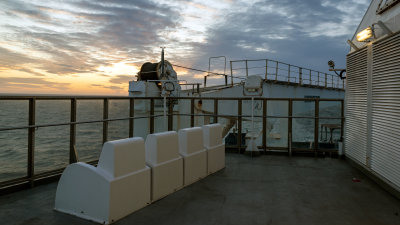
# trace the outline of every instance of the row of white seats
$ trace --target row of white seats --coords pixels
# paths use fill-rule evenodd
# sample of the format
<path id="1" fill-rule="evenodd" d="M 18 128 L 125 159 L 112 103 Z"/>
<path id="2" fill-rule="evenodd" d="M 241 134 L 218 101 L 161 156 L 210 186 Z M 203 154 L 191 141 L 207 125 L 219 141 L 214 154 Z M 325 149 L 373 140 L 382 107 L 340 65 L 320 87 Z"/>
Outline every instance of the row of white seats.
<path id="1" fill-rule="evenodd" d="M 64 171 L 58 184 L 55 202 L 55 210 L 104 224 L 112 223 L 147 205 L 203 178 L 225 167 L 225 147 L 222 141 L 222 127 L 218 123 L 199 127 L 182 129 L 177 132 L 173 131 L 151 134 L 147 135 L 146 142 L 141 138 L 137 137 L 107 142 L 103 146 L 97 167 L 80 162 L 69 165 Z"/>

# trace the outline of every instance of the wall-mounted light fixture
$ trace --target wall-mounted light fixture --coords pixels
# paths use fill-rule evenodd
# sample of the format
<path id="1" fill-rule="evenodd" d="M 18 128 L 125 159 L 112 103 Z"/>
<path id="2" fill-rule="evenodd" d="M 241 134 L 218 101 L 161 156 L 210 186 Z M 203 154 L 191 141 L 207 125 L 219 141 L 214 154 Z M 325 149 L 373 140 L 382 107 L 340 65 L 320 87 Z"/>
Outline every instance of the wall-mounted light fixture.
<path id="1" fill-rule="evenodd" d="M 371 27 L 370 26 L 365 29 L 358 33 L 357 33 L 356 37 L 357 41 L 362 42 L 366 41 L 373 36 L 373 31 Z"/>

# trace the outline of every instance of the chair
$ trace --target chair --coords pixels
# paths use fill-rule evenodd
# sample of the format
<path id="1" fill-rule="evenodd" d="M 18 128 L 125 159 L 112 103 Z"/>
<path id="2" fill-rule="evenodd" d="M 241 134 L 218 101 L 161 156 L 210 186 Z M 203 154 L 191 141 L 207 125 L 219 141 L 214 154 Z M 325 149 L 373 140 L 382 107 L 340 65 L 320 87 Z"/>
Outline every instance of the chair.
<path id="1" fill-rule="evenodd" d="M 222 126 L 219 124 L 211 124 L 203 126 L 204 146 L 207 150 L 208 174 L 214 173 L 224 168 L 225 166 L 225 145 L 222 140 Z"/>
<path id="2" fill-rule="evenodd" d="M 145 145 L 146 147 L 146 162 L 151 168 L 152 193 L 151 196 L 152 201 L 155 201 L 172 193 L 182 188 L 183 186 L 183 158 L 179 155 L 178 144 L 178 134 L 174 131 L 168 131 L 170 132 L 165 132 L 150 134 L 147 137 Z"/>
<path id="3" fill-rule="evenodd" d="M 56 193 L 55 206 L 55 210 L 100 223 L 107 224 L 112 223 L 121 218 L 126 216 L 150 203 L 150 168 L 145 165 L 145 152 L 143 139 L 137 137 L 107 142 L 104 144 L 97 167 L 80 162 L 69 165 L 64 171 L 59 181 Z"/>
<path id="4" fill-rule="evenodd" d="M 207 177 L 207 153 L 203 145 L 203 135 L 202 128 L 198 127 L 191 128 L 182 129 L 178 131 L 179 139 L 179 152 L 182 156 L 184 160 L 184 185 L 186 186 L 195 182 L 202 178 Z"/>

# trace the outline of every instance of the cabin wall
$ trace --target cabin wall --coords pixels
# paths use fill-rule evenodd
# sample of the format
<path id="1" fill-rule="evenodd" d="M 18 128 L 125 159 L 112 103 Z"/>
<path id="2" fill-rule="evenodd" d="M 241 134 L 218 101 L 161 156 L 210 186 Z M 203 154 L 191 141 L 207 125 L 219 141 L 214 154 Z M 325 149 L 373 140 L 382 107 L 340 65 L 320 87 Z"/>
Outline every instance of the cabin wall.
<path id="1" fill-rule="evenodd" d="M 384 39 L 370 43 L 365 47 L 347 56 L 347 79 L 345 123 L 345 155 L 366 169 L 395 190 L 400 191 L 400 89 L 400 32 Z"/>

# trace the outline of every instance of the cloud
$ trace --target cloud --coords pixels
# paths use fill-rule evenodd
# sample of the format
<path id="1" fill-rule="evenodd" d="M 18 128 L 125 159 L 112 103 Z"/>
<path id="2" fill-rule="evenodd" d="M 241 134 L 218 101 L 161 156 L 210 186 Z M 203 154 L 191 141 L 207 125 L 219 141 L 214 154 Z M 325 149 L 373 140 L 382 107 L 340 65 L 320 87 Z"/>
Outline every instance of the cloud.
<path id="1" fill-rule="evenodd" d="M 108 89 L 117 90 L 124 90 L 124 88 L 122 87 L 117 86 L 113 85 L 105 85 L 95 84 L 91 84 L 91 86 L 95 87 L 99 87 Z"/>
<path id="2" fill-rule="evenodd" d="M 59 75 L 81 73 L 95 73 L 99 66 L 108 66 L 120 60 L 133 58 L 137 61 L 146 61 L 154 56 L 154 49 L 163 44 L 164 40 L 160 35 L 162 30 L 175 27 L 179 14 L 168 6 L 144 0 L 128 1 L 119 0 L 111 2 L 107 1 L 68 1 L 57 5 L 50 2 L 24 2 L 16 0 L 8 4 L 0 3 L 0 7 L 7 9 L 8 13 L 4 13 L 0 18 L 10 23 L 0 23 L 0 27 L 6 27 L 8 31 L 0 31 L 0 47 L 2 41 L 11 44 L 12 48 L 2 49 L 1 59 L 5 59 L 5 66 L 13 66 L 18 65 L 23 70 L 27 71 L 26 63 L 34 63 L 36 68 L 50 73 Z M 31 50 L 25 53 L 23 49 Z M 44 20 L 49 24 L 43 24 Z"/>
<path id="3" fill-rule="evenodd" d="M 120 75 L 112 77 L 109 81 L 110 83 L 119 84 L 127 84 L 129 81 L 133 80 L 134 77 L 133 76 L 123 75 Z"/>
<path id="4" fill-rule="evenodd" d="M 231 59 L 253 59 L 264 58 L 275 59 L 301 66 L 327 71 L 326 63 L 330 58 L 338 61 L 338 65 L 345 66 L 345 56 L 349 50 L 345 40 L 351 36 L 369 3 L 368 1 L 316 1 L 263 0 L 247 4 L 243 3 L 234 8 L 225 16 L 225 20 L 208 30 L 208 39 L 206 43 L 196 44 L 194 52 L 198 52 L 199 56 L 194 64 L 202 65 L 203 68 L 208 66 L 208 56 L 224 55 Z"/>
<path id="5" fill-rule="evenodd" d="M 162 0 L 158 1 L 138 0 L 133 1 L 121 0 L 109 1 L 105 0 L 93 1 L 85 0 L 61 1 L 28 1 L 16 0 L 0 2 L 0 6 L 3 10 L 0 14 L 0 70 L 17 70 L 30 74 L 33 78 L 51 74 L 62 76 L 66 75 L 83 76 L 87 74 L 96 74 L 100 76 L 109 76 L 109 82 L 117 85 L 103 85 L 103 87 L 116 90 L 121 88 L 118 84 L 126 84 L 134 76 L 120 75 L 112 77 L 99 70 L 99 67 L 111 67 L 120 62 L 139 67 L 146 61 L 159 61 L 160 46 L 166 46 L 166 59 L 175 64 L 207 70 L 209 57 L 225 55 L 228 60 L 265 58 L 274 59 L 305 67 L 327 71 L 326 61 L 333 58 L 338 66 L 344 66 L 348 47 L 345 42 L 352 35 L 369 3 L 369 0 L 312 0 L 308 1 L 292 0 L 236 0 L 212 1 L 208 0 L 174 1 Z M 7 81 L 7 85 L 29 85 L 55 88 L 57 84 L 39 82 L 49 81 L 43 78 L 31 84 Z M 184 71 L 183 78 L 189 81 L 202 79 L 200 75 L 192 71 Z"/>
<path id="6" fill-rule="evenodd" d="M 69 83 L 65 83 L 50 81 L 42 78 L 22 77 L 0 77 L 0 86 L 4 88 L 29 88 L 42 89 L 46 88 L 52 89 L 63 90 L 68 89 L 70 84 Z"/>

